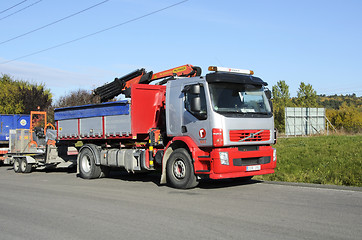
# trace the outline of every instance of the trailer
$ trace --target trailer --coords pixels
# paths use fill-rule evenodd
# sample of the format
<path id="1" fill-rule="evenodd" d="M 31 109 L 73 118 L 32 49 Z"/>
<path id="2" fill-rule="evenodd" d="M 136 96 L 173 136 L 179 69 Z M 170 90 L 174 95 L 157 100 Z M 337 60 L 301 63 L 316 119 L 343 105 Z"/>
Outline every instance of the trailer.
<path id="1" fill-rule="evenodd" d="M 209 68 L 210 73 L 201 77 L 201 69 L 190 65 L 186 65 L 154 74 L 141 69 L 94 90 L 100 96 L 103 103 L 54 109 L 55 127 L 44 127 L 44 144 L 34 145 L 33 151 L 43 149 L 39 155 L 19 154 L 12 154 L 15 171 L 22 172 L 43 165 L 57 165 L 76 161 L 79 176 L 86 179 L 91 179 L 107 176 L 111 169 L 125 169 L 128 173 L 161 171 L 160 184 L 167 183 L 174 188 L 191 188 L 197 186 L 199 180 L 206 178 L 214 179 L 235 178 L 249 179 L 256 175 L 269 174 L 273 173 L 276 166 L 276 151 L 272 146 L 276 141 L 276 134 L 270 98 L 271 94 L 266 82 L 254 76 L 252 71 L 237 69 L 214 67 Z M 105 102 L 122 93 L 130 98 L 121 101 Z"/>
<path id="2" fill-rule="evenodd" d="M 10 130 L 13 129 L 28 129 L 30 126 L 30 115 L 22 114 L 0 114 L 0 165 L 2 165 L 4 160 L 4 155 L 8 153 L 9 149 L 9 138 Z"/>
<path id="3" fill-rule="evenodd" d="M 77 150 L 76 148 L 68 145 L 56 145 L 56 132 L 55 128 L 51 123 L 47 123 L 47 113 L 40 111 L 32 111 L 29 117 L 30 120 L 29 129 L 13 129 L 9 130 L 9 151 L 5 156 L 4 162 L 7 164 L 12 164 L 13 168 L 16 173 L 30 173 L 33 168 L 44 168 L 67 167 L 75 166 L 76 162 L 76 155 L 71 153 Z"/>

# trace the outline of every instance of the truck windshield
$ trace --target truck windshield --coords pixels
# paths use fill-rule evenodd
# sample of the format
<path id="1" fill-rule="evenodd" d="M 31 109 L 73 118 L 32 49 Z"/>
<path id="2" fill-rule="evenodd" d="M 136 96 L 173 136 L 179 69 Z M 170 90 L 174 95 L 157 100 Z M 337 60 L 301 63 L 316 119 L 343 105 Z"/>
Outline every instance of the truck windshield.
<path id="1" fill-rule="evenodd" d="M 222 114 L 225 113 L 250 114 L 271 115 L 271 108 L 267 98 L 262 87 L 254 85 L 248 84 L 222 83 L 209 83 L 209 88 L 212 102 L 212 106 L 215 111 Z"/>

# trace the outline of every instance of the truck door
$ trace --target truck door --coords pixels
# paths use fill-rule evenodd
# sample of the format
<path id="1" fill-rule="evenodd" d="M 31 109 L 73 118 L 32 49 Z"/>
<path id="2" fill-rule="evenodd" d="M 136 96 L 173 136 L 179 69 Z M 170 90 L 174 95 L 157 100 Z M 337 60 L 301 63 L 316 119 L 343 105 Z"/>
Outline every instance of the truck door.
<path id="1" fill-rule="evenodd" d="M 212 144 L 212 136 L 210 127 L 210 123 L 208 118 L 207 99 L 204 84 L 200 83 L 195 84 L 185 85 L 183 89 L 184 96 L 184 100 L 183 105 L 184 105 L 182 121 L 182 135 L 186 136 L 190 136 L 198 146 L 204 146 Z"/>

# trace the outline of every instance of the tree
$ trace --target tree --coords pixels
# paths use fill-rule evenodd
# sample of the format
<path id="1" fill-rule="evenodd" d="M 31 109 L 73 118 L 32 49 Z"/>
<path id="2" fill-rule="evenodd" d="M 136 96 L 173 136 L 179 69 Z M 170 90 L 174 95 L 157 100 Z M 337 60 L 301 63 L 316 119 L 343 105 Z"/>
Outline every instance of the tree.
<path id="1" fill-rule="evenodd" d="M 38 109 L 38 108 L 42 110 L 47 111 L 50 106 L 51 106 L 52 100 L 52 96 L 49 90 L 45 89 L 45 85 L 33 84 L 31 85 L 27 83 L 24 83 L 18 87 L 20 96 L 20 99 L 21 97 L 24 108 L 23 113 L 29 114 L 30 112 Z"/>
<path id="2" fill-rule="evenodd" d="M 90 91 L 82 89 L 78 89 L 78 90 L 73 91 L 66 95 L 59 98 L 59 99 L 54 106 L 54 107 L 58 108 L 61 107 L 65 107 L 83 105 L 98 103 L 100 103 L 100 99 L 98 96 L 94 96 Z"/>
<path id="3" fill-rule="evenodd" d="M 48 118 L 50 122 L 54 122 L 54 109 L 57 108 L 74 106 L 85 105 L 89 104 L 100 103 L 100 99 L 99 96 L 94 96 L 90 91 L 82 89 L 77 89 L 79 90 L 72 91 L 69 93 L 65 95 L 60 97 L 56 102 L 49 110 L 49 114 Z"/>
<path id="4" fill-rule="evenodd" d="M 276 104 L 284 106 L 290 105 L 291 103 L 289 89 L 289 87 L 284 80 L 281 80 L 277 82 L 277 85 L 274 85 L 272 88 L 273 104 Z"/>
<path id="5" fill-rule="evenodd" d="M 283 132 L 285 131 L 285 107 L 289 107 L 293 106 L 293 105 L 290 98 L 289 87 L 284 80 L 279 80 L 277 84 L 272 87 L 272 94 L 273 110 L 275 122 L 275 125 L 278 130 L 278 131 Z"/>
<path id="6" fill-rule="evenodd" d="M 297 93 L 297 97 L 295 100 L 295 104 L 299 107 L 318 107 L 317 100 L 318 97 L 316 92 L 313 88 L 311 84 L 306 84 L 303 82 L 301 82 Z"/>
<path id="7" fill-rule="evenodd" d="M 6 75 L 2 75 L 0 79 L 0 85 L 1 89 L 0 94 L 0 113 L 3 114 L 18 114 L 23 113 L 23 109 L 24 109 L 20 99 L 18 95 L 18 91 L 17 87 L 13 82 L 13 81 L 10 76 Z"/>
<path id="8" fill-rule="evenodd" d="M 47 110 L 50 105 L 51 107 L 52 100 L 52 96 L 50 90 L 46 89 L 43 84 L 31 84 L 25 81 L 17 80 L 12 79 L 9 75 L 3 74 L 0 78 L 0 85 L 1 89 L 0 94 L 0 114 L 30 114 L 30 111 L 37 110 L 38 106 L 42 110 Z"/>

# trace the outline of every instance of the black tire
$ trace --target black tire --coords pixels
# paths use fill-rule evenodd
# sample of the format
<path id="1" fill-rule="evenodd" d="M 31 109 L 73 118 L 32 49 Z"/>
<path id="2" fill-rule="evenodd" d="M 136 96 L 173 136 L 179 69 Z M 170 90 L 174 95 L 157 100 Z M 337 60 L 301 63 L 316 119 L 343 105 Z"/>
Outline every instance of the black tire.
<path id="1" fill-rule="evenodd" d="M 20 172 L 25 173 L 30 173 L 32 169 L 32 165 L 27 162 L 26 158 L 22 158 L 24 159 L 21 159 L 20 164 Z"/>
<path id="2" fill-rule="evenodd" d="M 20 171 L 20 164 L 21 160 L 17 158 L 14 158 L 13 163 L 13 169 L 15 173 L 19 173 Z"/>
<path id="3" fill-rule="evenodd" d="M 195 188 L 198 184 L 197 179 L 194 170 L 193 164 L 190 156 L 187 150 L 181 148 L 175 150 L 170 156 L 167 162 L 166 171 L 167 177 L 167 181 L 172 187 L 182 189 Z"/>
<path id="4" fill-rule="evenodd" d="M 107 177 L 109 177 L 110 173 L 110 169 L 111 171 L 110 167 L 106 166 L 100 166 L 101 171 L 100 178 Z"/>
<path id="5" fill-rule="evenodd" d="M 96 157 L 94 151 L 87 147 L 81 149 L 81 151 L 79 155 L 79 167 L 80 177 L 81 177 L 85 179 L 90 179 L 99 178 L 101 174 L 101 167 L 96 165 Z"/>

